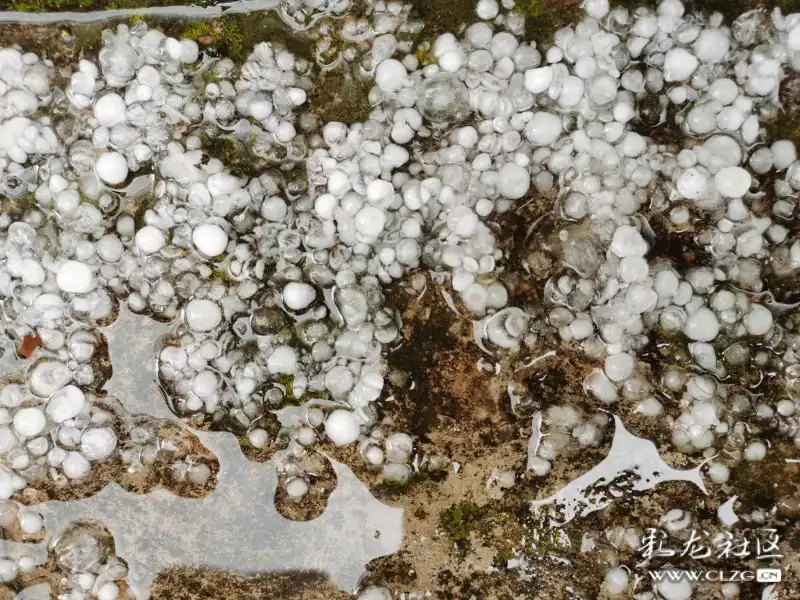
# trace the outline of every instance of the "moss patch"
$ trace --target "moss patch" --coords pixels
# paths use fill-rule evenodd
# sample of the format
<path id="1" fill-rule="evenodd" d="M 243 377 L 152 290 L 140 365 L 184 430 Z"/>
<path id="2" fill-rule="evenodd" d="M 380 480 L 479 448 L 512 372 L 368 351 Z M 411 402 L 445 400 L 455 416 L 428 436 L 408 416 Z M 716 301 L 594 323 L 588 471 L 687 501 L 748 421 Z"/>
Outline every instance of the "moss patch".
<path id="1" fill-rule="evenodd" d="M 371 80 L 358 80 L 338 69 L 337 70 L 326 73 L 322 79 L 311 91 L 309 97 L 309 103 L 312 108 L 323 121 L 338 121 L 349 124 L 368 120 L 371 109 L 368 99 L 368 94 L 373 84 Z"/>
<path id="2" fill-rule="evenodd" d="M 442 513 L 440 520 L 440 527 L 460 550 L 465 551 L 469 546 L 469 541 L 471 533 L 476 527 L 482 518 L 485 511 L 472 502 L 468 501 L 463 501 L 454 505 Z"/>

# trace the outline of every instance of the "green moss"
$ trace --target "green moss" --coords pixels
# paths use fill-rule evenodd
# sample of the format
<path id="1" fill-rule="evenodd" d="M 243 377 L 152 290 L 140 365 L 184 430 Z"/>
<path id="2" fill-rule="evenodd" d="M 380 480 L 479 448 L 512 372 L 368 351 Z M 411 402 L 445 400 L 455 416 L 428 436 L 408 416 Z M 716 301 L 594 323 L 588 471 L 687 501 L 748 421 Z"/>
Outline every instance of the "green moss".
<path id="1" fill-rule="evenodd" d="M 215 281 L 219 281 L 226 282 L 230 281 L 228 274 L 222 269 L 215 267 L 212 270 L 211 279 Z"/>
<path id="2" fill-rule="evenodd" d="M 484 516 L 485 511 L 475 503 L 470 501 L 463 501 L 452 506 L 441 514 L 439 526 L 441 530 L 447 534 L 460 551 L 465 551 L 469 546 L 470 535 Z"/>
<path id="3" fill-rule="evenodd" d="M 26 211 L 37 206 L 36 200 L 34 194 L 26 194 L 17 198 L 6 198 L 3 202 L 2 212 L 6 212 L 18 218 L 25 214 Z"/>
<path id="4" fill-rule="evenodd" d="M 245 48 L 245 38 L 239 26 L 236 22 L 228 22 L 222 29 L 218 37 L 218 43 L 223 55 L 237 62 L 243 62 L 249 53 L 250 48 Z"/>
<path id="5" fill-rule="evenodd" d="M 516 7 L 521 14 L 527 18 L 537 18 L 547 12 L 547 3 L 543 0 L 523 0 L 517 4 Z"/>
<path id="6" fill-rule="evenodd" d="M 216 32 L 212 22 L 207 20 L 203 21 L 199 20 L 189 22 L 185 30 L 183 31 L 182 36 L 183 37 L 195 40 L 205 37 L 209 37 L 214 38 Z"/>
<path id="7" fill-rule="evenodd" d="M 229 167 L 233 175 L 237 177 L 246 177 L 257 176 L 259 173 L 254 172 L 254 164 L 250 152 L 244 143 L 239 139 L 229 136 L 210 136 L 205 134 L 201 136 L 204 149 L 210 157 L 219 159 Z"/>
<path id="8" fill-rule="evenodd" d="M 535 40 L 539 44 L 549 44 L 555 31 L 562 27 L 573 24 L 579 19 L 582 13 L 579 0 L 520 0 L 516 5 L 516 9 L 525 17 L 526 31 L 526 38 Z"/>
<path id="9" fill-rule="evenodd" d="M 340 69 L 336 69 L 325 74 L 323 79 L 310 92 L 309 103 L 323 121 L 338 121 L 348 124 L 367 120 L 372 107 L 369 103 L 368 94 L 373 84 L 372 80 L 360 80 L 346 74 Z"/>

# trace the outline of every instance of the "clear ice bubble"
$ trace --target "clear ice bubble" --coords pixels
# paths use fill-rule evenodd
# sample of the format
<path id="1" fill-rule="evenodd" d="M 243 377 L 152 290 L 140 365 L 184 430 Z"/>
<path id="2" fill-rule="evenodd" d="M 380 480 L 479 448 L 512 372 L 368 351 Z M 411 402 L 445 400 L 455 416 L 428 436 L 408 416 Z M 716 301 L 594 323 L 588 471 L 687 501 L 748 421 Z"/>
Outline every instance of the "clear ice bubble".
<path id="1" fill-rule="evenodd" d="M 417 107 L 424 117 L 433 122 L 450 122 L 459 120 L 465 117 L 469 111 L 469 102 L 468 95 L 465 85 L 453 73 L 441 72 L 423 80 L 419 88 L 419 94 L 417 100 Z"/>

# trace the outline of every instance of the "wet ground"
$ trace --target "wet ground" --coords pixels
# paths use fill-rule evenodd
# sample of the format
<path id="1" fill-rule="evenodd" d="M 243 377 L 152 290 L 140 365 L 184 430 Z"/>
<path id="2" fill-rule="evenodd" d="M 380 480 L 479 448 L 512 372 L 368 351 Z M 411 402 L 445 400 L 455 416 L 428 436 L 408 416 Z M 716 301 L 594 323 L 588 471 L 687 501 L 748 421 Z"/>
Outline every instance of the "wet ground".
<path id="1" fill-rule="evenodd" d="M 641 528 L 655 526 L 663 512 L 676 505 L 692 505 L 703 526 L 714 527 L 716 507 L 732 493 L 738 494 L 737 513 L 783 500 L 777 519 L 794 561 L 784 573 L 786 598 L 800 598 L 800 464 L 786 462 L 794 448 L 777 446 L 757 469 L 739 469 L 729 484 L 707 495 L 682 483 L 667 483 L 650 492 L 626 495 L 606 509 L 570 523 L 563 531 L 570 544 L 555 538 L 549 526 L 529 511 L 530 500 L 546 497 L 600 462 L 610 449 L 610 439 L 570 461 L 556 461 L 553 473 L 544 481 L 524 471 L 533 411 L 566 401 L 592 411 L 579 382 L 594 366 L 578 350 L 560 342 L 557 353 L 529 367 L 501 359 L 499 374 L 478 368 L 483 354 L 473 341 L 472 323 L 461 306 L 446 299 L 441 288 L 429 280 L 422 294 L 404 280 L 389 293 L 389 301 L 402 313 L 404 343 L 388 356 L 389 365 L 408 376 L 388 391 L 395 399 L 385 406 L 384 421 L 417 437 L 420 455 L 445 457 L 439 464 L 423 466 L 403 485 L 381 483 L 380 471 L 365 467 L 356 450 L 325 449 L 348 464 L 381 502 L 405 508 L 405 540 L 401 552 L 370 563 L 364 584 L 384 585 L 394 590 L 429 590 L 433 598 L 499 600 L 546 598 L 600 598 L 603 575 L 615 559 L 611 550 L 590 560 L 580 552 L 582 536 L 614 526 Z M 160 574 L 152 590 L 153 599 L 200 600 L 213 598 L 330 600 L 348 597 L 321 574 L 310 572 L 248 576 L 177 568 Z M 278 41 L 300 56 L 309 56 L 312 41 L 304 34 L 292 33 L 275 15 L 262 13 L 203 21 L 143 19 L 171 33 L 191 37 L 210 51 L 241 60 L 257 40 Z M 530 234 L 534 228 L 546 239 L 551 198 L 532 197 L 529 204 L 498 221 L 512 260 L 505 266 L 508 281 L 516 282 L 512 298 L 535 309 L 541 302 L 542 285 L 560 265 L 531 274 L 522 266 L 534 250 Z M 63 26 L 0 25 L 0 45 L 18 44 L 67 66 L 96 51 L 104 24 Z M 314 86 L 308 101 L 322 120 L 360 121 L 369 113 L 368 85 L 335 68 Z M 527 35 L 546 42 L 556 29 L 573 21 L 580 10 L 577 0 L 521 0 L 519 8 L 527 17 Z M 472 19 L 474 0 L 417 0 L 414 6 L 427 25 L 420 38 L 427 39 Z M 17 11 L 55 11 L 188 4 L 177 0 L 5 0 L 4 8 Z M 181 495 L 197 495 L 197 490 L 181 490 L 166 472 L 154 467 L 144 479 L 128 478 L 112 463 L 93 491 L 110 479 L 140 493 L 162 483 Z M 623 416 L 631 432 L 655 441 L 667 463 L 676 468 L 689 468 L 696 461 L 668 451 L 669 433 L 630 413 Z M 664 258 L 686 266 L 702 260 L 702 253 L 690 234 L 665 230 L 657 231 L 664 240 Z M 800 10 L 800 0 L 713 1 L 701 5 L 731 16 L 755 5 Z M 306 521 L 323 512 L 328 495 L 322 493 L 300 507 L 278 496 L 278 509 L 288 518 Z M 0 586 L 0 600 L 11 599 L 20 588 L 43 580 L 60 587 L 60 574 L 51 562 L 24 578 L 20 587 Z M 800 141 L 800 102 L 788 101 L 772 127 Z M 664 362 L 682 359 L 671 340 L 657 340 L 643 357 L 655 374 Z M 507 470 L 519 474 L 516 485 L 506 490 L 486 481 Z M 508 386 L 529 399 L 529 405 L 512 412 Z M 545 355 L 556 343 L 542 335 L 529 355 Z M 744 585 L 741 598 L 756 598 L 756 588 Z M 321 478 L 333 487 L 335 481 L 322 463 Z M 50 499 L 65 499 L 59 490 L 43 490 Z M 761 383 L 758 392 L 776 393 L 767 380 Z M 249 458 L 263 461 L 270 456 L 250 451 Z M 536 577 L 521 576 L 520 561 Z M 203 456 L 203 447 L 192 447 L 190 452 Z M 668 141 L 673 131 L 656 132 Z M 165 436 L 180 434 L 170 429 Z"/>

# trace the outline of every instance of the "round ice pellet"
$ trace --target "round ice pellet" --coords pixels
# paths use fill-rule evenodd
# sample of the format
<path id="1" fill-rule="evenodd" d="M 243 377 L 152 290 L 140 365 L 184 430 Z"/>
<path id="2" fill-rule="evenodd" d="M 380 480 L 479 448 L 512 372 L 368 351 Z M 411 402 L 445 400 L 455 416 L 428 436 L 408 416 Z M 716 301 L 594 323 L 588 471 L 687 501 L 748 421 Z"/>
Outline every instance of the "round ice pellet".
<path id="1" fill-rule="evenodd" d="M 192 240 L 196 248 L 204 255 L 208 257 L 216 257 L 224 252 L 228 244 L 228 234 L 218 225 L 210 223 L 205 223 L 196 227 L 192 234 Z"/>
<path id="2" fill-rule="evenodd" d="M 222 320 L 222 312 L 220 306 L 211 300 L 203 299 L 193 299 L 188 302 L 185 308 L 185 319 L 187 324 L 191 330 L 200 332 L 209 331 L 218 326 Z"/>
<path id="3" fill-rule="evenodd" d="M 101 154 L 97 160 L 95 167 L 97 176 L 103 181 L 110 185 L 116 185 L 125 181 L 128 175 L 128 166 L 126 158 L 117 152 L 112 151 Z"/>
<path id="4" fill-rule="evenodd" d="M 94 275 L 89 266 L 82 262 L 71 260 L 67 260 L 59 268 L 56 277 L 56 282 L 60 290 L 68 293 L 81 294 L 89 292 L 95 285 Z"/>
<path id="5" fill-rule="evenodd" d="M 720 326 L 718 319 L 714 312 L 707 308 L 703 307 L 698 309 L 688 317 L 683 329 L 685 335 L 689 338 L 695 341 L 709 342 L 715 339 L 719 332 Z"/>
<path id="6" fill-rule="evenodd" d="M 336 445 L 346 445 L 356 441 L 360 433 L 360 427 L 356 418 L 349 410 L 339 409 L 332 412 L 325 421 L 325 432 L 328 438 Z"/>

